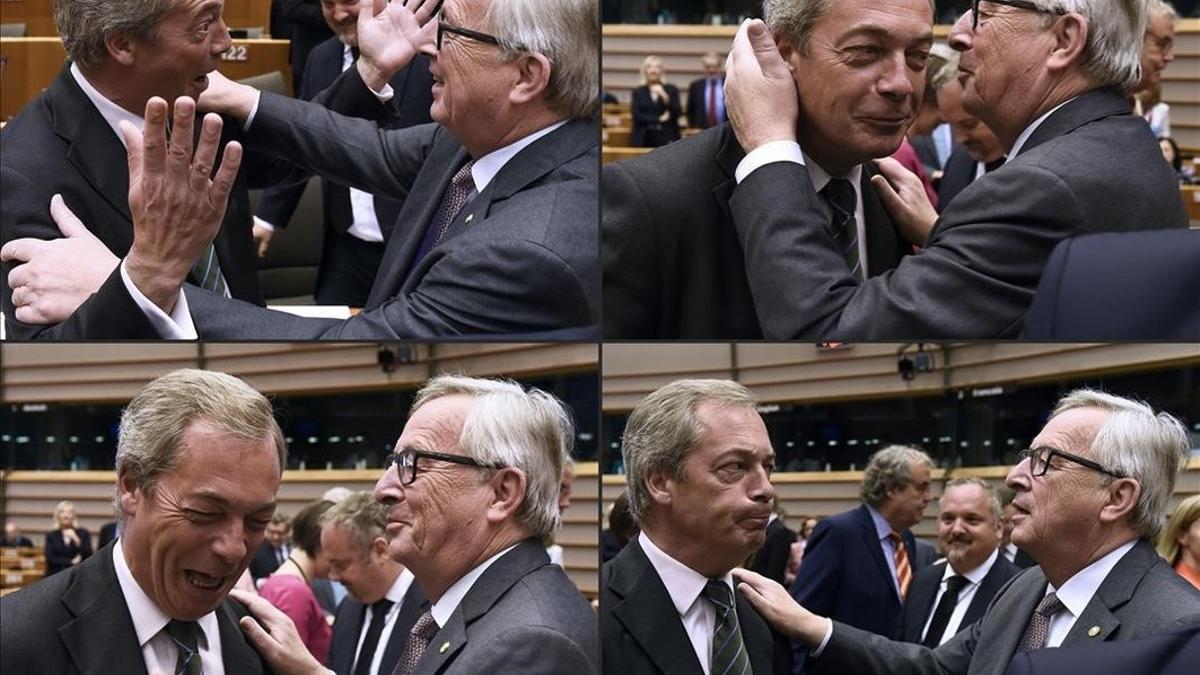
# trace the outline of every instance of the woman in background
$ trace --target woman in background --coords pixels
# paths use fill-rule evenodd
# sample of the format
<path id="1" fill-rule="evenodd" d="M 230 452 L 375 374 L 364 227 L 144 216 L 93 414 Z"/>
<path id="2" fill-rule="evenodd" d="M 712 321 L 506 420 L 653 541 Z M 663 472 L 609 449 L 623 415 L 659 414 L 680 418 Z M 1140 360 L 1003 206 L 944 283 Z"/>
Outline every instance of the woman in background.
<path id="1" fill-rule="evenodd" d="M 1172 515 L 1158 542 L 1158 553 L 1185 579 L 1200 590 L 1200 495 L 1194 495 L 1181 502 Z"/>
<path id="2" fill-rule="evenodd" d="M 56 529 L 46 533 L 44 549 L 47 567 L 46 577 L 75 565 L 93 554 L 90 534 L 87 529 L 78 526 L 73 502 L 66 500 L 58 502 L 54 510 L 54 521 Z"/>
<path id="3" fill-rule="evenodd" d="M 631 107 L 633 122 L 631 141 L 632 145 L 638 147 L 659 147 L 679 139 L 680 133 L 678 122 L 681 112 L 679 91 L 675 86 L 666 83 L 660 58 L 656 56 L 648 56 L 643 62 L 641 69 L 642 84 L 633 90 Z"/>
<path id="4" fill-rule="evenodd" d="M 294 545 L 287 560 L 260 586 L 259 594 L 290 617 L 308 651 L 322 664 L 327 663 L 332 632 L 325 613 L 311 587 L 314 579 L 328 576 L 328 564 L 320 554 L 321 517 L 335 503 L 327 500 L 318 500 L 307 505 L 296 514 L 292 521 Z"/>

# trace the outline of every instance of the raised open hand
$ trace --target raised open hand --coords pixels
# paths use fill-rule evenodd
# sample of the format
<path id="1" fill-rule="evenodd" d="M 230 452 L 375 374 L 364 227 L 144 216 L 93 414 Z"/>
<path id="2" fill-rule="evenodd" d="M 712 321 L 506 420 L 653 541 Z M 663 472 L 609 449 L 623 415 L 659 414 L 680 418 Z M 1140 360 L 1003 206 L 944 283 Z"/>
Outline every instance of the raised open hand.
<path id="1" fill-rule="evenodd" d="M 361 55 L 357 66 L 364 82 L 375 91 L 380 91 L 394 75 L 410 63 L 419 51 L 435 43 L 438 24 L 432 20 L 433 13 L 440 4 L 439 0 L 391 0 L 379 14 L 374 13 L 373 0 L 360 0 L 361 5 L 358 17 L 357 34 Z"/>

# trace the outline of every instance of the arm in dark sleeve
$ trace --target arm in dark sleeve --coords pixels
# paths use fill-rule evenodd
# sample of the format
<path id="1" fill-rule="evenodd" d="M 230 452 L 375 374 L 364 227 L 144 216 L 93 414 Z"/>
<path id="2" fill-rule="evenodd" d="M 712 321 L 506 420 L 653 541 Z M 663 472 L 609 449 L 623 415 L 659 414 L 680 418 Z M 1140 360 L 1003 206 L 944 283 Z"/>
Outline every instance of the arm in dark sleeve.
<path id="1" fill-rule="evenodd" d="M 283 0 L 284 14 L 292 23 L 298 23 L 316 26 L 327 26 L 320 5 L 320 0 Z"/>
<path id="2" fill-rule="evenodd" d="M 602 188 L 601 256 L 603 283 L 603 334 L 605 338 L 615 339 L 656 337 L 656 325 L 660 310 L 657 303 L 660 296 L 658 278 L 660 268 L 655 259 L 659 247 L 655 235 L 658 228 L 651 225 L 650 207 L 637 181 L 621 162 L 604 165 L 602 172 Z"/>

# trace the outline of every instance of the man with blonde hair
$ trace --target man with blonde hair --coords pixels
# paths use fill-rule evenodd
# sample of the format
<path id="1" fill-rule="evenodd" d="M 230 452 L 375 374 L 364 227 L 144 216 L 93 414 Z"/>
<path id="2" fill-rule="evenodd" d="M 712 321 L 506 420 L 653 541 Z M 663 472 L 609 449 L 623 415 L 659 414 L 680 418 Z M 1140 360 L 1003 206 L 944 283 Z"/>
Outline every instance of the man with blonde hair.
<path id="1" fill-rule="evenodd" d="M 787 672 L 791 666 L 786 641 L 774 639 L 761 617 L 734 593 L 730 572 L 764 544 L 774 493 L 770 480 L 775 454 L 751 392 L 738 383 L 725 380 L 678 380 L 656 390 L 637 405 L 626 424 L 622 446 L 626 471 L 629 510 L 642 532 L 601 568 L 601 626 L 606 673 L 699 672 L 706 674 Z"/>
<path id="2" fill-rule="evenodd" d="M 1200 625 L 1200 593 L 1175 573 L 1156 552 L 1153 543 L 1164 524 L 1167 504 L 1190 447 L 1187 429 L 1170 414 L 1156 412 L 1145 403 L 1087 389 L 1072 391 L 1059 401 L 1047 422 L 1006 478 L 1007 485 L 1016 492 L 1013 540 L 1039 563 L 1017 575 L 997 594 L 980 620 L 936 648 L 891 641 L 808 611 L 788 597 L 783 589 L 761 577 L 744 575 L 742 590 L 776 628 L 805 644 L 817 672 L 878 674 L 903 672 L 913 675 L 1002 675 L 1016 655 L 1046 648 L 1134 640 Z"/>
<path id="3" fill-rule="evenodd" d="M 170 673 L 234 675 L 263 673 L 262 663 L 236 626 L 245 609 L 225 600 L 256 551 L 276 507 L 276 493 L 286 459 L 284 440 L 269 400 L 242 381 L 222 373 L 187 369 L 170 372 L 145 385 L 122 412 L 117 444 L 115 501 L 122 527 L 121 537 L 79 565 L 0 600 L 0 670 L 6 673 Z"/>

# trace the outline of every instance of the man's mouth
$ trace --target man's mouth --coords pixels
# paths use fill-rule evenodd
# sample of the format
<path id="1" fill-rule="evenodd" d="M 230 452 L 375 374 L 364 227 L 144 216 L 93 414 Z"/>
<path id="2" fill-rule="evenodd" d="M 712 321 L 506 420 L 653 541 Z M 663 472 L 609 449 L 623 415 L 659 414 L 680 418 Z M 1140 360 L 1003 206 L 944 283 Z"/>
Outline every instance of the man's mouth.
<path id="1" fill-rule="evenodd" d="M 206 591 L 213 591 L 221 588 L 224 583 L 226 577 L 209 575 L 195 570 L 185 570 L 185 576 L 191 586 Z"/>

